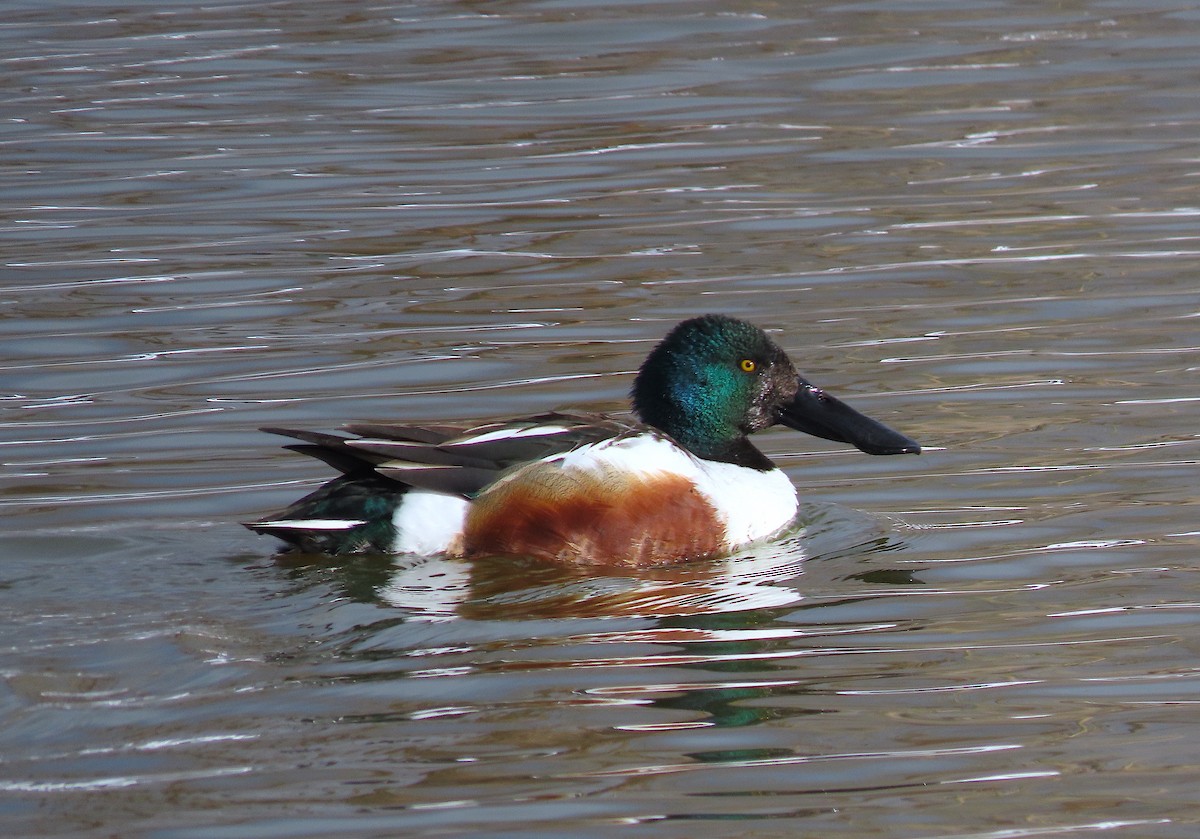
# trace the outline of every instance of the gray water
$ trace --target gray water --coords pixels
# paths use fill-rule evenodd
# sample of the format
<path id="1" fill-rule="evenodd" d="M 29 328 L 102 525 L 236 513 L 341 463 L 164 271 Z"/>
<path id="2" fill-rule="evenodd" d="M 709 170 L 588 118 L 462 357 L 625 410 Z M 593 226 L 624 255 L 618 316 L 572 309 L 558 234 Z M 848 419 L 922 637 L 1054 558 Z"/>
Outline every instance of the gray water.
<path id="1" fill-rule="evenodd" d="M 1200 4 L 1190 0 L 792 3 L 434 2 L 8 2 L 0 16 L 0 646 L 0 828 L 5 836 L 174 837 L 430 836 L 859 837 L 1197 836 L 1200 820 L 1197 523 L 1200 195 Z M 748 318 L 771 330 L 811 379 L 930 447 L 920 458 L 873 458 L 781 429 L 758 438 L 802 490 L 805 529 L 730 560 L 642 573 L 599 574 L 491 561 L 285 558 L 236 523 L 283 506 L 330 474 L 256 429 L 265 424 L 331 429 L 347 421 L 469 419 L 568 407 L 619 410 L 641 357 L 676 320 L 711 310 Z"/>

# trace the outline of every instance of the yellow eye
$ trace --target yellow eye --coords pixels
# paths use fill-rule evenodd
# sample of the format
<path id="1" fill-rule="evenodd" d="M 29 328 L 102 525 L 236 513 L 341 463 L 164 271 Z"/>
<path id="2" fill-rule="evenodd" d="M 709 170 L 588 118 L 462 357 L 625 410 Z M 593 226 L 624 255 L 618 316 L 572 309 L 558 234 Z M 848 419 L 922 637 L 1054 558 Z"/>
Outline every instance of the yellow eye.
<path id="1" fill-rule="evenodd" d="M 753 359 L 745 358 L 740 361 L 740 368 L 743 372 L 750 373 L 755 372 L 757 365 Z"/>

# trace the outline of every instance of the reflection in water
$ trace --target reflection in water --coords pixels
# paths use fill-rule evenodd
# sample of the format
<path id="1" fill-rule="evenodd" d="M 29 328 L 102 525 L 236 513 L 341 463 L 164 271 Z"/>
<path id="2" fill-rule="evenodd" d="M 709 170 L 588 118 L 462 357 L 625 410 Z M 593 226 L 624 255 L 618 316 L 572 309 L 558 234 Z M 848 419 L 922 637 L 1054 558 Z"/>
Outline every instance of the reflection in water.
<path id="1" fill-rule="evenodd" d="M 556 568 L 530 569 L 525 562 L 513 562 L 499 558 L 472 562 L 468 571 L 459 560 L 429 560 L 398 569 L 379 595 L 393 605 L 420 610 L 425 616 L 457 614 L 474 619 L 502 618 L 506 616 L 553 617 L 618 616 L 651 617 L 776 607 L 795 602 L 802 596 L 792 588 L 771 584 L 799 576 L 803 554 L 795 543 L 788 542 L 747 551 L 731 558 L 677 566 L 618 573 Z M 436 592 L 442 599 L 435 605 L 435 590 L 429 589 L 428 580 L 439 577 Z M 437 570 L 430 573 L 429 563 L 437 563 Z"/>
<path id="2" fill-rule="evenodd" d="M 482 3 L 156 2 L 5 0 L 0 54 L 4 72 L 0 405 L 0 650 L 0 829 L 11 836 L 606 836 L 627 825 L 654 839 L 748 835 L 865 837 L 1196 836 L 1197 392 L 1197 50 L 1200 20 L 1195 0 L 1046 3 L 604 3 L 570 0 Z M 279 557 L 233 523 L 291 500 L 315 475 L 254 430 L 263 425 L 329 427 L 349 418 L 422 421 L 624 406 L 632 372 L 669 323 L 712 310 L 768 325 L 805 370 L 940 450 L 887 466 L 768 433 L 762 443 L 810 500 L 802 532 L 731 562 L 589 577 L 526 563 Z"/>
<path id="3" fill-rule="evenodd" d="M 283 554 L 278 562 L 297 571 L 306 569 L 324 577 L 331 573 L 346 596 L 365 602 L 380 602 L 403 610 L 408 619 L 448 620 L 458 616 L 477 620 L 531 617 L 645 617 L 694 614 L 783 606 L 800 600 L 802 595 L 793 588 L 772 584 L 796 578 L 802 571 L 803 551 L 798 537 L 719 560 L 632 571 L 560 567 L 518 558 L 499 557 L 470 560 L 442 557 L 308 557 Z"/>
<path id="4" fill-rule="evenodd" d="M 818 561 L 831 559 L 830 551 L 844 560 L 856 555 L 897 550 L 900 544 L 871 517 L 832 505 L 803 504 L 794 530 L 780 539 L 720 559 L 635 570 L 566 567 L 514 557 L 494 557 L 468 560 L 438 556 L 419 557 L 353 556 L 348 558 L 282 553 L 277 562 L 299 573 L 307 569 L 322 577 L 331 575 L 345 596 L 361 602 L 376 602 L 401 609 L 407 619 L 444 620 L 460 617 L 474 620 L 566 617 L 658 617 L 712 614 L 789 606 L 804 599 L 801 577 L 806 559 L 815 553 Z M 912 585 L 912 570 L 876 569 L 853 576 L 870 582 L 891 585 Z"/>

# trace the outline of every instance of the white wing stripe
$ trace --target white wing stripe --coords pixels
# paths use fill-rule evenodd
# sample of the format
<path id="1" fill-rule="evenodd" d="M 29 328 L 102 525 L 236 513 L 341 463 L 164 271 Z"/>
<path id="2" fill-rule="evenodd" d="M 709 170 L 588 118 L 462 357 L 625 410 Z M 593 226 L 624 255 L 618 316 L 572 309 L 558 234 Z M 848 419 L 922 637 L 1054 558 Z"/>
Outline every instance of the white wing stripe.
<path id="1" fill-rule="evenodd" d="M 567 433 L 575 429 L 571 426 L 551 425 L 540 425 L 542 426 L 518 427 L 505 427 L 469 437 L 457 438 L 442 444 L 449 446 L 465 446 L 500 440 L 545 436 L 550 436 Z"/>
<path id="2" fill-rule="evenodd" d="M 363 520 L 321 519 L 298 519 L 294 520 L 280 520 L 255 522 L 257 526 L 284 529 L 317 530 L 345 530 L 367 523 Z"/>

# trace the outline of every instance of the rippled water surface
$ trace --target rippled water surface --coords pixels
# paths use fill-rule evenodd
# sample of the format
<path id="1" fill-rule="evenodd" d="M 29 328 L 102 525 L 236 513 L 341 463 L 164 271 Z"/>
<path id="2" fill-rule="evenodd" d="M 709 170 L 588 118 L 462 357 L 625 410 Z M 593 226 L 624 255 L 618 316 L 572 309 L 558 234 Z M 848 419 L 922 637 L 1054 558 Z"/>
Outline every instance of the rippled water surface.
<path id="1" fill-rule="evenodd" d="M 1196 836 L 1200 826 L 1197 510 L 1200 286 L 1200 2 L 1171 2 L 582 2 L 104 2 L 9 0 L 0 19 L 0 515 L 0 825 L 5 835 L 202 837 L 431 836 L 875 837 Z M 592 574 L 494 561 L 287 558 L 236 524 L 287 503 L 329 474 L 255 429 L 266 424 L 328 429 L 350 420 L 475 418 L 565 407 L 618 410 L 644 352 L 678 319 L 711 310 L 747 317 L 770 329 L 812 379 L 930 447 L 920 458 L 872 458 L 781 429 L 760 440 L 802 490 L 805 527 L 784 540 L 724 561 L 637 573 Z"/>

